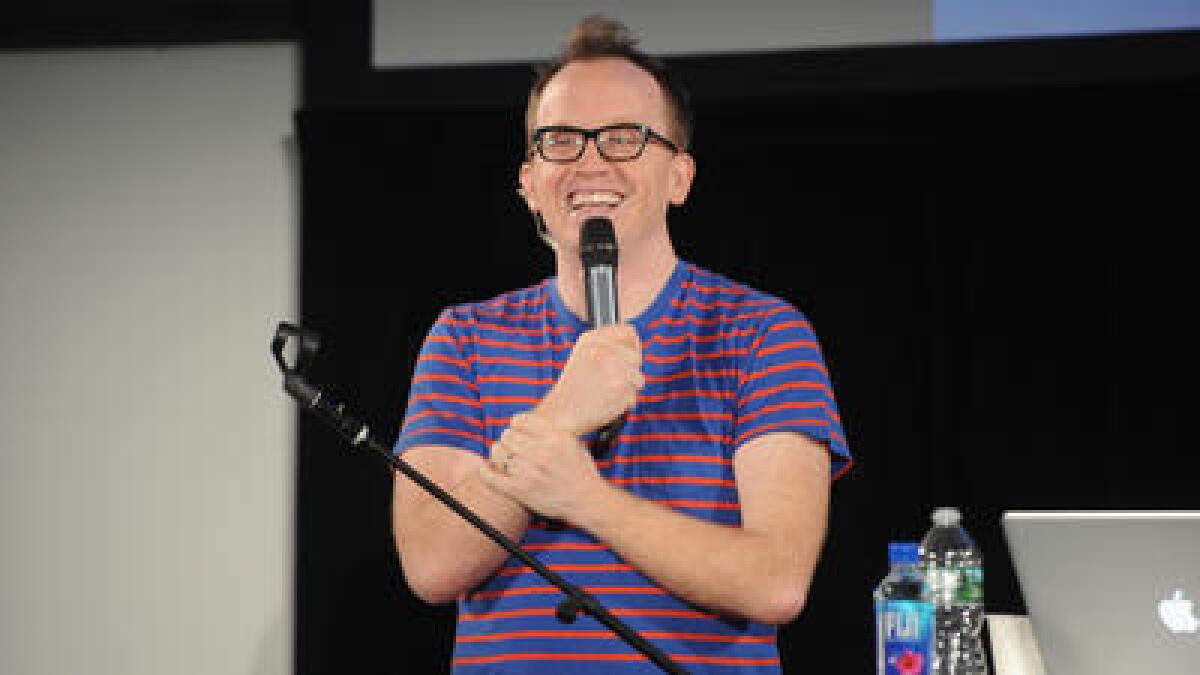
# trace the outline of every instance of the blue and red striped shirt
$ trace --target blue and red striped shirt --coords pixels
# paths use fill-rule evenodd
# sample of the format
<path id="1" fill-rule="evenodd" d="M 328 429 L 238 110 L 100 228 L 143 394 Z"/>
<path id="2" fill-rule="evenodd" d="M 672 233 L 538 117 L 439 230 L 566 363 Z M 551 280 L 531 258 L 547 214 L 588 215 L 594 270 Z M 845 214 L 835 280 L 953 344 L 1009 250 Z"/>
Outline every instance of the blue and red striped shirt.
<path id="1" fill-rule="evenodd" d="M 807 319 L 788 303 L 682 261 L 651 307 L 630 321 L 642 341 L 645 384 L 613 448 L 596 461 L 602 476 L 632 493 L 707 521 L 735 527 L 741 521 L 732 461 L 736 449 L 752 438 L 771 432 L 802 432 L 829 448 L 836 478 L 849 467 L 850 457 L 826 367 L 815 335 Z M 420 353 L 411 386 L 408 409 L 395 452 L 419 445 L 453 446 L 485 457 L 514 414 L 532 409 L 555 383 L 579 335 L 590 327 L 564 306 L 554 279 L 486 301 L 449 308 L 436 321 Z M 556 528 L 535 520 L 523 536 L 521 546 L 552 569 L 589 591 L 619 617 L 694 673 L 777 673 L 781 671 L 773 626 L 710 613 L 664 591 L 616 556 L 606 544 L 580 529 Z M 595 620 L 583 615 L 574 624 L 560 624 L 553 616 L 562 594 L 512 558 L 492 577 L 460 598 L 453 668 L 460 673 L 651 673 L 659 670 Z"/>

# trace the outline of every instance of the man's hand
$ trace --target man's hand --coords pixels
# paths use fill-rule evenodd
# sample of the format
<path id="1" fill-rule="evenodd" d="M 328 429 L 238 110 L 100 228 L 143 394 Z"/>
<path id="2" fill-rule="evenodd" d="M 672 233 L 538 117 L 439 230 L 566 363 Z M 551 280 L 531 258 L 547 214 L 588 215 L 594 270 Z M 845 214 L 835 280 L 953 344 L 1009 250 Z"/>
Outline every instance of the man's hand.
<path id="1" fill-rule="evenodd" d="M 555 426 L 547 419 L 536 413 L 514 415 L 508 427 L 491 449 L 491 461 L 479 468 L 480 479 L 492 488 L 525 506 L 529 510 L 546 518 L 569 520 L 573 512 L 597 490 L 607 488 L 608 484 L 599 474 L 592 458 L 577 436 Z"/>
<path id="2" fill-rule="evenodd" d="M 612 421 L 634 405 L 638 391 L 644 386 L 645 379 L 641 371 L 642 354 L 640 341 L 635 329 L 630 324 L 612 324 L 583 333 L 578 340 L 558 380 L 535 410 L 555 426 L 576 436 L 584 435 Z"/>

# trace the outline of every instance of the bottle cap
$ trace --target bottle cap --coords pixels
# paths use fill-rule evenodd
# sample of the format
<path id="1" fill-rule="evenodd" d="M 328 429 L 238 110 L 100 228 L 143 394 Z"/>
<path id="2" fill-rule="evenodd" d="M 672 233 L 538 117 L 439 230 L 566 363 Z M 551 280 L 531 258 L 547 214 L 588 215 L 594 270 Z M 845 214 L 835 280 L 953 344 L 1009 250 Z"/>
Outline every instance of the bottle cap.
<path id="1" fill-rule="evenodd" d="M 933 512 L 932 519 L 935 526 L 953 526 L 958 525 L 961 519 L 961 515 L 958 509 L 954 507 L 940 507 Z"/>
<path id="2" fill-rule="evenodd" d="M 891 542 L 888 546 L 888 553 L 889 565 L 904 564 L 917 564 L 919 561 L 919 544 L 915 542 Z"/>

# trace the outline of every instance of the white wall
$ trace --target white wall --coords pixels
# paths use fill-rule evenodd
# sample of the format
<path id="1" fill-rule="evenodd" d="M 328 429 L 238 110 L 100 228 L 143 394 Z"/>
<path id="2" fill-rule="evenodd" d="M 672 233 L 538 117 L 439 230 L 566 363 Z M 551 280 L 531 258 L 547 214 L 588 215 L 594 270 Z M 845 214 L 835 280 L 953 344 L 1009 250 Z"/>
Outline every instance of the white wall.
<path id="1" fill-rule="evenodd" d="M 291 671 L 292 411 L 267 353 L 273 324 L 294 314 L 296 194 L 286 145 L 297 100 L 295 48 L 281 44 L 162 49 L 0 53 L 0 672 L 13 674 L 280 675 Z"/>
<path id="2" fill-rule="evenodd" d="M 542 60 L 553 55 L 570 30 L 583 16 L 598 13 L 623 21 L 643 41 L 641 47 L 654 54 L 702 54 L 824 47 L 927 42 L 931 37 L 932 0 L 632 0 L 511 0 L 481 3 L 477 0 L 372 0 L 372 57 L 376 67 L 393 67 Z"/>

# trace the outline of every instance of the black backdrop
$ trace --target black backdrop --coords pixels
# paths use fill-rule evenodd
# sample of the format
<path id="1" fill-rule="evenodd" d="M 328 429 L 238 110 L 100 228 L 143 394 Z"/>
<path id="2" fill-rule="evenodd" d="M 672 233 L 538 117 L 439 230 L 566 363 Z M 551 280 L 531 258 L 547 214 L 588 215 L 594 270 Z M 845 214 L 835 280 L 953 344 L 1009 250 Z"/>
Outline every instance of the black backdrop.
<path id="1" fill-rule="evenodd" d="M 884 571 L 886 541 L 920 537 L 935 505 L 959 504 L 987 559 L 986 601 L 991 611 L 1024 611 L 998 526 L 1006 508 L 1197 508 L 1196 463 L 1183 423 L 1184 323 L 1193 309 L 1184 234 L 1200 220 L 1196 199 L 1198 36 L 1186 35 L 978 47 L 906 48 L 681 60 L 679 64 L 696 96 L 698 176 L 691 201 L 671 216 L 672 232 L 683 257 L 794 301 L 810 316 L 823 340 L 857 466 L 834 487 L 830 536 L 804 615 L 782 631 L 781 647 L 789 673 L 818 656 L 825 672 L 871 672 L 870 589 Z M 398 426 L 416 349 L 439 308 L 535 282 L 553 267 L 514 191 L 526 67 L 371 73 L 366 69 L 361 20 L 337 15 L 307 40 L 307 106 L 296 116 L 303 166 L 302 316 L 327 341 L 314 379 L 332 384 L 390 443 Z M 427 608 L 408 594 L 388 531 L 391 478 L 380 460 L 354 455 L 315 422 L 302 420 L 297 452 L 297 673 L 443 672 L 452 640 L 452 608 Z M 1154 62 L 1165 51 L 1191 61 Z"/>

